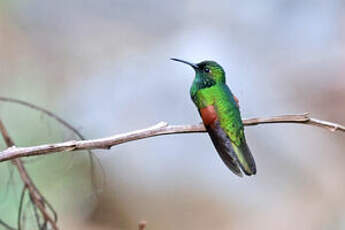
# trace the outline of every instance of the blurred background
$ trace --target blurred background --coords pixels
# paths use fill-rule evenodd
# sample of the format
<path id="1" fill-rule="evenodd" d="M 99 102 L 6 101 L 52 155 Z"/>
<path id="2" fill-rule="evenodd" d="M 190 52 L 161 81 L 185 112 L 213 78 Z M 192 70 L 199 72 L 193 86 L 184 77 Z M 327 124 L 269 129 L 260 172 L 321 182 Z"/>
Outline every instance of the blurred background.
<path id="1" fill-rule="evenodd" d="M 68 121 L 88 138 L 95 138 L 147 127 L 161 121 L 177 124 L 197 124 L 201 121 L 188 94 L 194 75 L 192 68 L 170 61 L 171 56 L 195 62 L 209 59 L 218 61 L 227 72 L 227 81 L 235 95 L 239 98 L 243 117 L 251 117 L 310 112 L 313 117 L 345 124 L 345 3 L 340 0 L 323 1 L 271 0 L 258 2 L 217 0 L 212 2 L 188 1 L 163 1 L 149 0 L 139 1 L 109 0 L 41 1 L 0 0 L 0 95 L 25 100 L 51 110 Z M 345 229 L 344 134 L 313 127 L 291 124 L 276 124 L 246 127 L 247 140 L 256 160 L 258 172 L 254 177 L 238 178 L 229 171 L 219 158 L 207 134 L 174 135 L 152 138 L 120 145 L 108 151 L 94 151 L 100 162 L 97 166 L 98 190 L 93 190 L 90 181 L 90 163 L 85 152 L 63 153 L 25 159 L 26 165 L 38 187 L 57 210 L 61 229 L 136 229 L 139 221 L 147 220 L 149 229 L 326 229 Z M 74 139 L 73 134 L 51 119 L 27 108 L 0 102 L 0 116 L 18 146 L 28 146 Z M 10 163 L 0 163 L 0 218 L 15 226 L 22 183 Z M 34 229 L 32 220 L 27 217 L 28 229 Z M 6 148 L 1 139 L 0 148 Z"/>

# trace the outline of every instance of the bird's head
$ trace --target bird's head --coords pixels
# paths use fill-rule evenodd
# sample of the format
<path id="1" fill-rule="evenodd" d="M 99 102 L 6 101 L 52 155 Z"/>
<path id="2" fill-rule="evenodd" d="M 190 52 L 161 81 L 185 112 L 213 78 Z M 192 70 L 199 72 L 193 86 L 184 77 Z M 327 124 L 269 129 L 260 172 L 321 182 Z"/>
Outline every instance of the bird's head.
<path id="1" fill-rule="evenodd" d="M 180 59 L 172 58 L 171 59 L 171 60 L 181 62 L 191 66 L 195 71 L 196 73 L 196 77 L 205 83 L 205 86 L 211 86 L 216 84 L 217 83 L 225 83 L 225 72 L 221 66 L 217 63 L 214 61 L 210 61 L 206 60 L 196 64 L 186 61 Z"/>

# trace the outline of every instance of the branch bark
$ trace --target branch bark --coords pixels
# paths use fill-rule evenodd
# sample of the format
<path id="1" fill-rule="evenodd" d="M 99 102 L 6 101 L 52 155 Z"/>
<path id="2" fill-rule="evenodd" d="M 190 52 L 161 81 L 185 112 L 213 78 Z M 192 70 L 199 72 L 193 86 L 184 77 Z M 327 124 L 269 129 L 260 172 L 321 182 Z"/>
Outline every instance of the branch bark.
<path id="1" fill-rule="evenodd" d="M 82 140 L 78 141 L 74 140 L 59 143 L 49 144 L 27 147 L 17 147 L 13 146 L 1 152 L 0 153 L 0 162 L 13 159 L 59 152 L 67 152 L 80 150 L 103 149 L 109 149 L 113 146 L 132 141 L 157 136 L 173 134 L 190 133 L 196 133 L 205 132 L 205 128 L 202 124 L 192 125 L 169 125 L 165 122 L 161 122 L 148 128 L 125 133 L 103 138 L 88 140 Z M 270 123 L 295 123 L 315 126 L 323 128 L 333 132 L 338 131 L 345 132 L 345 126 L 338 124 L 309 117 L 308 113 L 298 115 L 288 115 L 276 116 L 265 118 L 254 118 L 243 120 L 244 125 L 249 126 Z"/>

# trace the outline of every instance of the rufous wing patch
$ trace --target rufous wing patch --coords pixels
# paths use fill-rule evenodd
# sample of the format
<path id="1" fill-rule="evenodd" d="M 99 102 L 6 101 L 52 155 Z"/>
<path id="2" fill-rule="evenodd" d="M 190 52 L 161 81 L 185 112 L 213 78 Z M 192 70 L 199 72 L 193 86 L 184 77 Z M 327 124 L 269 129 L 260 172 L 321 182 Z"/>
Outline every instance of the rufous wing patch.
<path id="1" fill-rule="evenodd" d="M 204 125 L 206 125 L 206 126 L 211 124 L 215 121 L 217 120 L 217 114 L 213 105 L 210 105 L 206 107 L 200 109 L 200 114 L 202 118 Z"/>
<path id="2" fill-rule="evenodd" d="M 238 108 L 239 108 L 239 100 L 234 94 L 233 96 Z"/>

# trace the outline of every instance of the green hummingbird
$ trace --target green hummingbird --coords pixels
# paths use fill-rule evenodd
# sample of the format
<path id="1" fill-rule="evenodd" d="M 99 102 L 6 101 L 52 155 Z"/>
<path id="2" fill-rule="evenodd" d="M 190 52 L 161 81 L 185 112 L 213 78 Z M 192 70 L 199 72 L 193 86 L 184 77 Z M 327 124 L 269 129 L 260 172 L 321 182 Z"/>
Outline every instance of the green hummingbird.
<path id="1" fill-rule="evenodd" d="M 256 169 L 255 162 L 246 142 L 243 125 L 239 108 L 238 100 L 233 94 L 225 82 L 225 71 L 219 64 L 214 61 L 203 61 L 196 64 L 174 58 L 170 60 L 181 62 L 190 65 L 195 71 L 195 77 L 190 90 L 190 95 L 199 112 L 208 133 L 220 157 L 229 169 L 238 176 L 243 176 L 240 167 L 246 175 L 252 175 L 256 174 Z"/>

